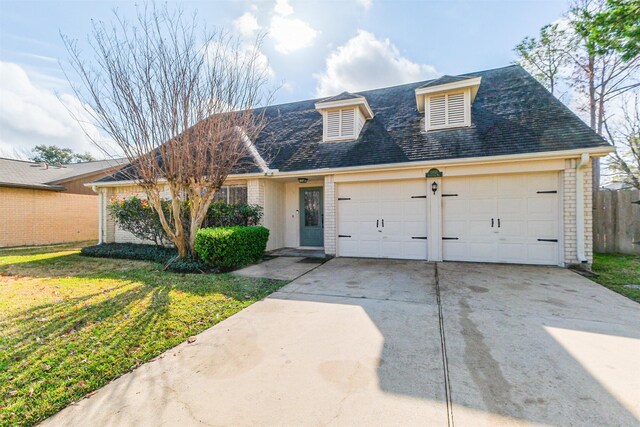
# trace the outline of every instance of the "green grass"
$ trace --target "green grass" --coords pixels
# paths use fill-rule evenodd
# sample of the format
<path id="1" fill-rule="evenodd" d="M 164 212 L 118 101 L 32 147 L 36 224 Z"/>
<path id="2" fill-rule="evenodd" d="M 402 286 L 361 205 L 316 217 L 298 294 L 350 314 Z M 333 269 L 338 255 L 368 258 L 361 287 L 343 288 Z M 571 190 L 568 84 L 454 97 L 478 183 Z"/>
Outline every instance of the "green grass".
<path id="1" fill-rule="evenodd" d="M 184 275 L 164 272 L 160 265 L 148 262 L 91 258 L 79 256 L 77 244 L 34 248 L 0 250 L 0 425 L 31 425 L 59 411 L 70 403 L 103 386 L 111 380 L 221 321 L 271 293 L 283 285 L 283 281 L 243 278 L 230 275 Z"/>
<path id="2" fill-rule="evenodd" d="M 599 275 L 592 279 L 613 291 L 621 294 L 637 302 L 640 302 L 640 289 L 633 289 L 625 285 L 640 285 L 640 256 L 636 255 L 608 254 L 594 254 L 593 271 Z"/>

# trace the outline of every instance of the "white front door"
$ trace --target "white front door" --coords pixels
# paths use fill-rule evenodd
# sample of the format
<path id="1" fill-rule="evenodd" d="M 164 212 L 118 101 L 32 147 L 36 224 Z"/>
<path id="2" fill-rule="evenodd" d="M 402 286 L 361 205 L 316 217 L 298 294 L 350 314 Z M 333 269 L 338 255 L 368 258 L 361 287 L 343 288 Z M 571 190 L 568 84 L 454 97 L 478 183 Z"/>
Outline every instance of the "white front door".
<path id="1" fill-rule="evenodd" d="M 338 183 L 338 256 L 386 258 L 413 259 L 427 259 L 427 198 L 427 183 L 425 179 L 359 183 Z"/>
<path id="2" fill-rule="evenodd" d="M 543 173 L 495 175 L 489 176 L 443 178 L 442 202 L 443 242 L 443 260 L 519 263 L 553 265 L 558 265 L 559 225 L 558 173 Z"/>

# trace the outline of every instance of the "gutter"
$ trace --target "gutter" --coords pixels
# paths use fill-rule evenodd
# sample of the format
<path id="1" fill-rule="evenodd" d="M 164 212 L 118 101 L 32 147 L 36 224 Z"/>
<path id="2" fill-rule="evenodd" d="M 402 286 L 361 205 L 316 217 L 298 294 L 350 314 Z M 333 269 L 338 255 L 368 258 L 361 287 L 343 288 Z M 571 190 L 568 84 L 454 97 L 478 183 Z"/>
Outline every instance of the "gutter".
<path id="1" fill-rule="evenodd" d="M 34 184 L 8 183 L 4 182 L 0 182 L 0 187 L 19 188 L 40 190 L 47 191 L 54 191 L 58 192 L 66 190 L 64 186 L 55 184 L 40 184 L 42 185 Z"/>
<path id="2" fill-rule="evenodd" d="M 588 263 L 585 253 L 585 243 L 584 234 L 585 230 L 584 217 L 584 168 L 589 163 L 590 158 L 588 153 L 582 153 L 579 161 L 576 167 L 576 234 L 577 256 L 578 261 L 582 264 Z"/>
<path id="3" fill-rule="evenodd" d="M 441 166 L 451 166 L 522 161 L 578 158 L 582 154 L 587 153 L 594 157 L 604 156 L 616 150 L 611 145 L 586 149 L 582 149 L 529 153 L 495 156 L 447 159 L 381 164 L 335 168 L 323 168 L 281 172 L 275 168 L 264 172 L 228 175 L 228 179 L 242 179 L 272 177 L 321 176 L 332 174 L 348 173 L 364 171 L 377 171 L 403 169 L 414 169 Z M 123 181 L 97 182 L 83 184 L 88 187 L 95 185 L 101 187 L 113 187 L 137 184 L 136 180 L 124 180 Z"/>

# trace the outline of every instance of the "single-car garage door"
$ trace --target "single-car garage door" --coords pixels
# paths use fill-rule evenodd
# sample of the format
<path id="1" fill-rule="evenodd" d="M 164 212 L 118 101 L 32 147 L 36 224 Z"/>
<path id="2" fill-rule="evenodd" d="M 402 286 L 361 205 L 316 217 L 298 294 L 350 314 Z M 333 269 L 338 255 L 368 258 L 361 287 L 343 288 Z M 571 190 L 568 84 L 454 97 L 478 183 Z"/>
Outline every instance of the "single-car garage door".
<path id="1" fill-rule="evenodd" d="M 443 178 L 442 208 L 443 228 L 443 260 L 516 263 L 558 265 L 559 214 L 558 189 L 558 173 L 533 173 L 470 177 L 461 177 Z"/>
<path id="2" fill-rule="evenodd" d="M 427 259 L 427 181 L 422 180 L 411 180 L 359 183 L 338 183 L 338 255 L 352 257 L 395 258 L 406 259 Z"/>

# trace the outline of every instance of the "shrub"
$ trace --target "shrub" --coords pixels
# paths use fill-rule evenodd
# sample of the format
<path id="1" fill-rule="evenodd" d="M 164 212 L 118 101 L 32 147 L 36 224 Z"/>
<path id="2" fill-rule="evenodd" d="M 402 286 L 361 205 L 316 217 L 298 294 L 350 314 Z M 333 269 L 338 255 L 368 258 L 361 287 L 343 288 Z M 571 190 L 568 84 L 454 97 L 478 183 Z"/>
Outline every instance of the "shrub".
<path id="1" fill-rule="evenodd" d="M 198 231 L 195 242 L 195 249 L 202 260 L 216 267 L 221 271 L 230 271 L 258 261 L 263 257 L 269 234 L 269 230 L 260 226 L 237 226 L 233 227 L 205 228 Z"/>
<path id="2" fill-rule="evenodd" d="M 165 246 L 171 242 L 161 224 L 159 217 L 147 200 L 134 196 L 121 200 L 114 196 L 108 206 L 108 210 L 120 228 L 130 232 L 139 239 L 150 241 L 159 246 Z M 240 204 L 232 206 L 222 202 L 211 203 L 201 228 L 214 227 L 253 226 L 258 224 L 262 217 L 263 213 L 262 207 L 255 205 Z M 171 218 L 171 207 L 169 201 L 162 201 L 162 208 L 167 218 Z M 185 217 L 183 221 L 185 230 L 189 230 L 189 217 L 188 206 L 185 206 Z"/>
<path id="3" fill-rule="evenodd" d="M 170 241 L 161 224 L 159 217 L 147 200 L 133 196 L 119 201 L 115 196 L 108 205 L 107 209 L 118 226 L 122 229 L 128 231 L 138 238 L 154 242 L 158 246 L 162 246 L 166 244 Z M 163 206 L 166 214 L 169 211 Z"/>
<path id="4" fill-rule="evenodd" d="M 150 261 L 160 263 L 166 266 L 167 270 L 180 273 L 198 273 L 211 271 L 211 267 L 200 260 L 190 259 L 183 259 L 177 258 L 177 251 L 171 247 L 163 247 L 143 244 L 121 243 L 108 243 L 82 248 L 81 254 L 85 256 L 105 258 L 137 260 Z"/>

